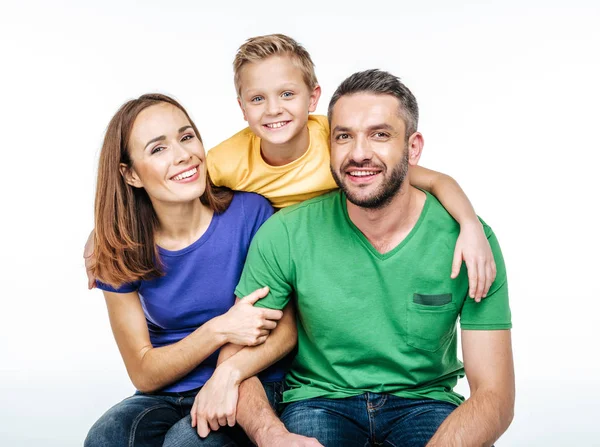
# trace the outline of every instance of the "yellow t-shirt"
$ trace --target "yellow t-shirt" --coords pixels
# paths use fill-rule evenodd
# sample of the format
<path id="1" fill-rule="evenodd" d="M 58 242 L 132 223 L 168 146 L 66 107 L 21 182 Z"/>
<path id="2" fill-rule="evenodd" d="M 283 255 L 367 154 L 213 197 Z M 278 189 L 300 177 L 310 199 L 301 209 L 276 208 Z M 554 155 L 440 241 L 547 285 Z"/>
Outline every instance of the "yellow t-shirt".
<path id="1" fill-rule="evenodd" d="M 290 163 L 282 166 L 273 166 L 266 163 L 261 155 L 260 140 L 248 127 L 208 151 L 207 156 L 207 167 L 212 180 L 218 186 L 225 186 L 235 190 L 255 192 L 264 196 L 277 208 L 283 208 L 323 194 L 337 188 L 330 171 L 329 125 L 326 116 L 309 115 L 308 125 L 310 140 L 309 148 L 301 157 Z"/>

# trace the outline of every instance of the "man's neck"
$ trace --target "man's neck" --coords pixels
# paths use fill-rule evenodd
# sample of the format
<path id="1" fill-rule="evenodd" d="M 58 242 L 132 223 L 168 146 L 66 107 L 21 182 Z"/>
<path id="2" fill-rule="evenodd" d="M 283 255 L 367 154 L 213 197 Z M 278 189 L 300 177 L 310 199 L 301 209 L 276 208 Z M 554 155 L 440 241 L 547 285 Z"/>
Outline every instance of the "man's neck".
<path id="1" fill-rule="evenodd" d="M 378 209 L 370 209 L 357 206 L 347 201 L 348 214 L 351 220 L 379 253 L 384 254 L 390 251 L 401 243 L 414 227 L 420 216 L 424 206 L 426 198 L 425 193 L 411 186 L 406 179 L 401 189 L 386 207 Z"/>
<path id="2" fill-rule="evenodd" d="M 278 145 L 272 144 L 264 140 L 261 141 L 261 155 L 266 163 L 273 166 L 282 166 L 290 163 L 301 157 L 308 150 L 310 143 L 310 139 L 308 127 L 305 127 L 302 131 L 287 143 Z"/>

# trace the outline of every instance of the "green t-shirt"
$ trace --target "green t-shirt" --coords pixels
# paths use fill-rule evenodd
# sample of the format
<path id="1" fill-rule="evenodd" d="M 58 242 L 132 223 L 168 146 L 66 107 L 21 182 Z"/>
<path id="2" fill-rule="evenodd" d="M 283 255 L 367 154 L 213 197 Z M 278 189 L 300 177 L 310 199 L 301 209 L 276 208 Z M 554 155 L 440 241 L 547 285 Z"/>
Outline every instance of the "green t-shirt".
<path id="1" fill-rule="evenodd" d="M 421 214 L 413 229 L 397 247 L 384 254 L 378 252 L 348 217 L 345 195 L 339 190 L 279 211 L 262 226 L 253 240 L 236 294 L 242 297 L 265 285 L 270 287 L 270 294 L 257 302 L 257 306 L 282 309 L 292 296 L 296 299 L 298 330 L 298 352 L 286 379 L 290 389 L 284 393 L 284 403 L 315 397 L 342 398 L 369 392 L 388 393 L 407 398 L 429 398 L 460 404 L 464 398 L 451 390 L 464 374 L 463 366 L 457 357 L 457 338 L 456 321 L 459 316 L 463 330 L 498 330 L 511 328 L 505 265 L 497 240 L 491 229 L 483 223 L 497 266 L 497 276 L 486 298 L 479 304 L 468 298 L 468 277 L 464 264 L 458 278 L 450 280 L 450 272 L 459 226 L 435 198 L 428 193 Z"/>

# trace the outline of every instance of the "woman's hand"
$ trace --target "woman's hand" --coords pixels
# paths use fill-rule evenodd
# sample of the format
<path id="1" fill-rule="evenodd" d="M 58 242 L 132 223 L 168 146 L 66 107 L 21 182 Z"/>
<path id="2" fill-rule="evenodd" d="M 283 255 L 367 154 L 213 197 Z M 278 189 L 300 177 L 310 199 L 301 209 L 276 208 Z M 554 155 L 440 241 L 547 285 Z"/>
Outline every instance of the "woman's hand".
<path id="1" fill-rule="evenodd" d="M 489 242 L 483 230 L 481 223 L 478 220 L 472 224 L 466 225 L 461 225 L 461 230 L 455 248 L 451 277 L 453 279 L 458 276 L 463 259 L 464 260 L 468 271 L 469 285 L 469 296 L 477 302 L 486 297 L 489 290 L 496 276 L 496 266 Z"/>
<path id="2" fill-rule="evenodd" d="M 227 342 L 239 345 L 250 346 L 255 346 L 264 343 L 271 330 L 275 329 L 279 320 L 282 318 L 283 312 L 278 310 L 269 309 L 254 307 L 254 304 L 269 293 L 269 287 L 264 287 L 253 292 L 249 295 L 237 301 L 235 305 L 230 308 L 229 311 L 220 317 L 217 326 L 219 331 L 224 335 Z"/>
<path id="3" fill-rule="evenodd" d="M 224 368 L 217 368 L 211 377 L 200 390 L 195 399 L 191 411 L 192 427 L 196 427 L 199 436 L 203 438 L 207 436 L 211 430 L 216 431 L 222 426 L 228 425 L 232 428 L 236 422 L 236 412 L 239 388 L 239 381 L 231 372 L 222 370 Z"/>

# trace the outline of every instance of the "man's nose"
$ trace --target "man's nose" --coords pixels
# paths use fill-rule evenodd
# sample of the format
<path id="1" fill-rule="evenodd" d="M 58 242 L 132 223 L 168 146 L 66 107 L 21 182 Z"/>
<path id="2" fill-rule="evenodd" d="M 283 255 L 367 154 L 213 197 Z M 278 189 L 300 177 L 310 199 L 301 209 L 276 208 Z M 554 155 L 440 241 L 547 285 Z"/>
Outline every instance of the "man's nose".
<path id="1" fill-rule="evenodd" d="M 372 151 L 369 143 L 366 137 L 358 135 L 354 139 L 351 150 L 350 157 L 354 162 L 360 163 L 366 160 L 370 160 L 372 157 Z"/>

